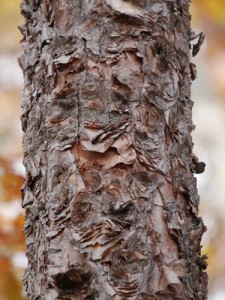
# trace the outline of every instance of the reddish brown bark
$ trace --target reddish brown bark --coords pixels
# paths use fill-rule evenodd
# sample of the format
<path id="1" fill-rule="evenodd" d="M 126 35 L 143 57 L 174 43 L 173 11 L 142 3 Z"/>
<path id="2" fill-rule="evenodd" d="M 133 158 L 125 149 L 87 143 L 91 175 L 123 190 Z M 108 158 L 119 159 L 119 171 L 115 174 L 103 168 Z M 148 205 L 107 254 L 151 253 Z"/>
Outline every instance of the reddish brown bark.
<path id="1" fill-rule="evenodd" d="M 29 299 L 187 299 L 202 300 L 207 298 L 207 281 L 205 257 L 201 255 L 200 241 L 205 228 L 198 214 L 199 199 L 193 172 L 203 172 L 204 164 L 198 162 L 192 151 L 192 102 L 190 98 L 190 78 L 195 79 L 194 65 L 190 63 L 190 42 L 192 38 L 190 28 L 189 1 L 99 0 L 65 0 L 53 1 L 23 0 L 22 11 L 26 21 L 22 27 L 24 54 L 19 61 L 24 72 L 25 84 L 22 120 L 24 135 L 24 162 L 27 174 L 23 190 L 23 205 L 26 209 L 25 233 L 26 233 L 28 265 L 24 281 Z M 199 49 L 201 41 L 194 48 L 195 55 Z"/>

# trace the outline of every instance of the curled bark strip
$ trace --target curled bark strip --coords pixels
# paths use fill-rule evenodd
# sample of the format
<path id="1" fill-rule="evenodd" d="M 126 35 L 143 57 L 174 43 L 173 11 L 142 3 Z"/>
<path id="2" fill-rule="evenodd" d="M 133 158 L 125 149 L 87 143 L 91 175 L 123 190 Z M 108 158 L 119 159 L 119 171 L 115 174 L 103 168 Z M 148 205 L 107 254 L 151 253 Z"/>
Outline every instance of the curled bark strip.
<path id="1" fill-rule="evenodd" d="M 196 56 L 200 50 L 201 47 L 204 42 L 205 38 L 205 34 L 204 33 L 200 33 L 197 37 L 198 37 L 198 39 L 197 43 L 193 45 L 192 54 L 194 56 Z"/>

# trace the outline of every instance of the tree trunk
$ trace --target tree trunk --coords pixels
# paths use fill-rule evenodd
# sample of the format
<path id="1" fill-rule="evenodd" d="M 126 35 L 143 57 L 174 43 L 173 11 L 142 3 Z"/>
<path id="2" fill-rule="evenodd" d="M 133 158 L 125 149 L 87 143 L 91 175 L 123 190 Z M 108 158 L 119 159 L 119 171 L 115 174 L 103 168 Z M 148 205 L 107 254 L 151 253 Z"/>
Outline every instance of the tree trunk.
<path id="1" fill-rule="evenodd" d="M 192 151 L 193 145 L 191 137 L 193 103 L 190 98 L 190 77 L 194 77 L 193 66 L 190 62 L 190 27 L 189 0 L 148 0 L 24 0 L 21 6 L 26 22 L 20 28 L 23 36 L 24 55 L 18 60 L 24 72 L 25 84 L 22 116 L 24 155 L 26 178 L 23 188 L 23 206 L 26 210 L 25 232 L 26 236 L 28 265 L 24 278 L 28 299 L 94 299 L 99 300 L 118 299 L 187 299 L 202 300 L 207 298 L 207 281 L 205 256 L 201 256 L 200 241 L 205 228 L 198 214 L 199 199 L 193 172 L 202 172 L 205 165 L 197 160 Z M 200 43 L 194 47 L 196 53 Z"/>

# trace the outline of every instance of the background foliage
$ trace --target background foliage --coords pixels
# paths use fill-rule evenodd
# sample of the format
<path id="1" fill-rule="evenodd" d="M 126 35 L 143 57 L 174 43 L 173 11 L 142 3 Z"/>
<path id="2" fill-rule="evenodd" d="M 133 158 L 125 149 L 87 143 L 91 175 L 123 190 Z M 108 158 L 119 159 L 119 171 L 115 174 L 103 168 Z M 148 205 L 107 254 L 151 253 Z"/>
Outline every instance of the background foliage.
<path id="1" fill-rule="evenodd" d="M 209 259 L 209 265 L 208 270 L 210 278 L 209 286 L 210 290 L 209 300 L 225 300 L 225 262 L 223 258 L 225 249 L 225 230 L 224 209 L 225 187 L 224 182 L 225 166 L 224 162 L 225 150 L 225 80 L 224 76 L 225 64 L 225 0 L 194 0 L 192 6 L 192 28 L 198 33 L 202 31 L 208 36 L 200 54 L 192 61 L 198 65 L 198 79 L 194 82 L 192 96 L 195 103 L 193 113 L 196 129 L 193 135 L 196 154 L 207 163 L 206 172 L 198 178 L 199 190 L 201 197 L 201 214 L 208 228 L 208 232 L 204 235 L 203 246 L 203 253 L 207 252 Z M 21 199 L 20 188 L 23 182 L 24 172 L 22 164 L 21 132 L 19 115 L 23 81 L 21 72 L 17 63 L 17 58 L 21 51 L 19 43 L 21 37 L 17 27 L 24 21 L 20 15 L 20 0 L 0 0 L 0 128 L 0 254 L 0 300 L 21 300 L 26 298 L 22 286 L 21 281 L 26 264 L 24 235 L 22 231 L 23 225 L 24 213 L 21 207 Z"/>

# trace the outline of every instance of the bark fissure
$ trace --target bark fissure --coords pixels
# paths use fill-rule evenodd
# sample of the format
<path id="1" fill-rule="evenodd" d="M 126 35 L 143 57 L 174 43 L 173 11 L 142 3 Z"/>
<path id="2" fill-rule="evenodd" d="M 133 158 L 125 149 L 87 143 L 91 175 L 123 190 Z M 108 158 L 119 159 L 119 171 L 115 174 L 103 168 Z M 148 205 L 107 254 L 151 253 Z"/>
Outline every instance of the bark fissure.
<path id="1" fill-rule="evenodd" d="M 25 75 L 22 121 L 24 133 L 24 162 L 27 174 L 23 189 L 23 205 L 26 210 L 25 230 L 27 246 L 28 267 L 24 278 L 28 299 L 115 299 L 185 299 L 202 300 L 207 298 L 206 256 L 201 256 L 201 238 L 205 228 L 198 214 L 199 199 L 194 174 L 204 172 L 204 163 L 199 162 L 192 150 L 193 144 L 191 139 L 193 102 L 190 98 L 190 85 L 195 76 L 195 69 L 190 60 L 190 44 L 194 37 L 190 33 L 189 1 L 97 0 L 74 0 L 44 1 L 25 0 L 22 5 L 22 12 L 26 21 L 22 26 L 24 54 L 19 61 Z M 192 48 L 193 55 L 198 53 L 205 36 L 201 33 Z"/>

